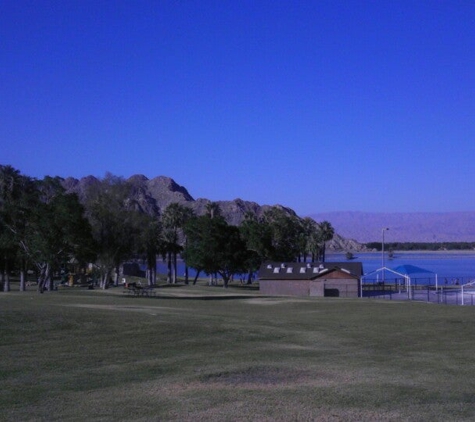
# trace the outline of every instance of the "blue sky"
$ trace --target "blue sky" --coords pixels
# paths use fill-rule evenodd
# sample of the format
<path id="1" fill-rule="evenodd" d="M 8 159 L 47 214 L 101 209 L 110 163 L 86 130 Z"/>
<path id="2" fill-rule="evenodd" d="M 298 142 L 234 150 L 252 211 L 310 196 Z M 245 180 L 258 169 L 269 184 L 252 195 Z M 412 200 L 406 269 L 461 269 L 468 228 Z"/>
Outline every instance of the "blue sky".
<path id="1" fill-rule="evenodd" d="M 125 177 L 141 173 L 150 178 L 164 174 L 187 188 L 192 196 L 220 200 L 240 198 L 264 204 L 280 204 L 291 207 L 301 215 L 332 211 L 475 211 L 475 1 L 363 1 L 297 1 L 231 0 L 202 1 L 4 0 L 0 3 L 0 163 L 12 165 L 24 174 L 39 178 L 50 175 L 82 177 L 91 174 L 102 178 L 108 172 Z"/>

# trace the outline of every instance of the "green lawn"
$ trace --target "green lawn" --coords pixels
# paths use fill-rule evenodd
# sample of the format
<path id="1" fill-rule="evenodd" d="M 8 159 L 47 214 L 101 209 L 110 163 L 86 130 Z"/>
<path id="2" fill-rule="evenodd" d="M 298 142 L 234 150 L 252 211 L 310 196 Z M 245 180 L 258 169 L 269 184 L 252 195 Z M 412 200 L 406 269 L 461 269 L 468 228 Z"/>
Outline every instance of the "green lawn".
<path id="1" fill-rule="evenodd" d="M 200 285 L 159 288 L 155 298 L 124 296 L 121 287 L 105 291 L 71 288 L 39 295 L 35 292 L 0 293 L 0 420 L 11 421 L 55 420 L 200 421 L 342 421 L 422 421 L 475 420 L 475 307 L 436 305 L 423 303 L 331 298 L 319 299 L 271 298 L 260 297 L 258 291 L 237 287 L 225 289 Z"/>

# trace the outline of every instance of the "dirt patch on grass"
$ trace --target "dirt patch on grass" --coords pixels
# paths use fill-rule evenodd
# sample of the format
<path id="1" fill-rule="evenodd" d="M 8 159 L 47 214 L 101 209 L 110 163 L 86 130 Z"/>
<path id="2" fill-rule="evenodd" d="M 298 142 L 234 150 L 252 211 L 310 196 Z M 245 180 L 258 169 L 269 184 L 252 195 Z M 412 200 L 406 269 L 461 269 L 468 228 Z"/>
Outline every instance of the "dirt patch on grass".
<path id="1" fill-rule="evenodd" d="M 248 301 L 245 303 L 256 305 L 274 305 L 285 304 L 303 302 L 304 300 L 297 299 L 293 298 L 289 298 L 285 297 L 287 298 L 251 298 L 253 299 Z"/>
<path id="2" fill-rule="evenodd" d="M 237 386 L 270 387 L 282 385 L 302 384 L 311 382 L 315 377 L 307 371 L 283 368 L 269 367 L 251 367 L 246 369 L 208 374 L 200 376 L 200 381 L 209 385 L 214 383 L 223 384 L 229 386 Z"/>

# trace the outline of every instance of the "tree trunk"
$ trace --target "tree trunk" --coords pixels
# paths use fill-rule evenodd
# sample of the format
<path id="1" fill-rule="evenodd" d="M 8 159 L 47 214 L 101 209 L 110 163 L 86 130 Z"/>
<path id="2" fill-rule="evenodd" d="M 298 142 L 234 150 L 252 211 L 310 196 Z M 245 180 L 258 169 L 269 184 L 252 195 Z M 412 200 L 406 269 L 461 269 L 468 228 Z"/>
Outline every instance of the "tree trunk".
<path id="1" fill-rule="evenodd" d="M 22 265 L 22 269 L 20 271 L 20 291 L 24 292 L 25 290 L 26 292 L 26 284 L 27 280 L 26 271 L 24 265 Z"/>
<path id="2" fill-rule="evenodd" d="M 46 283 L 49 278 L 50 271 L 50 267 L 48 263 L 44 264 L 42 264 L 39 275 L 38 280 L 37 292 L 41 294 L 44 292 L 45 286 Z"/>
<path id="3" fill-rule="evenodd" d="M 196 273 L 195 277 L 193 281 L 193 285 L 196 285 L 197 280 L 201 271 L 202 270 L 198 270 Z"/>
<path id="4" fill-rule="evenodd" d="M 175 251 L 173 254 L 173 284 L 176 284 L 177 282 L 177 254 Z"/>
<path id="5" fill-rule="evenodd" d="M 156 284 L 156 255 L 149 253 L 147 255 L 147 276 L 148 286 L 152 286 Z"/>
<path id="6" fill-rule="evenodd" d="M 102 279 L 101 280 L 101 289 L 105 290 L 108 289 L 109 285 L 110 273 L 111 272 L 110 270 L 106 270 L 106 271 L 104 274 Z"/>
<path id="7" fill-rule="evenodd" d="M 26 291 L 27 277 L 26 261 L 23 257 L 21 260 L 20 277 L 20 291 Z"/>
<path id="8" fill-rule="evenodd" d="M 148 286 L 152 286 L 155 285 L 155 278 L 156 276 L 154 271 L 153 268 L 149 268 L 146 272 L 147 284 Z"/>
<path id="9" fill-rule="evenodd" d="M 252 273 L 254 272 L 250 271 L 249 270 L 247 280 L 247 284 L 250 285 L 252 284 Z"/>
<path id="10" fill-rule="evenodd" d="M 120 269 L 120 264 L 119 264 L 117 265 L 116 265 L 114 282 L 114 286 L 117 287 L 118 287 L 119 283 Z"/>
<path id="11" fill-rule="evenodd" d="M 10 280 L 8 268 L 8 264 L 6 262 L 3 276 L 3 290 L 4 292 L 8 292 L 11 290 L 10 285 Z"/>
<path id="12" fill-rule="evenodd" d="M 228 287 L 228 285 L 230 278 L 229 276 L 223 273 L 221 273 L 221 275 L 223 279 L 223 288 L 227 289 Z"/>
<path id="13" fill-rule="evenodd" d="M 54 290 L 53 277 L 53 272 L 51 271 L 50 270 L 46 279 L 46 288 L 48 291 L 52 291 Z"/>
<path id="14" fill-rule="evenodd" d="M 185 263 L 185 284 L 188 285 L 189 283 L 189 269 L 187 265 Z"/>
<path id="15" fill-rule="evenodd" d="M 170 285 L 172 282 L 172 269 L 171 256 L 171 252 L 168 252 L 167 255 L 167 281 Z"/>
<path id="16" fill-rule="evenodd" d="M 4 292 L 8 292 L 11 290 L 9 272 L 9 265 L 8 260 L 5 256 L 4 261 L 4 265 L 2 275 L 3 290 Z"/>

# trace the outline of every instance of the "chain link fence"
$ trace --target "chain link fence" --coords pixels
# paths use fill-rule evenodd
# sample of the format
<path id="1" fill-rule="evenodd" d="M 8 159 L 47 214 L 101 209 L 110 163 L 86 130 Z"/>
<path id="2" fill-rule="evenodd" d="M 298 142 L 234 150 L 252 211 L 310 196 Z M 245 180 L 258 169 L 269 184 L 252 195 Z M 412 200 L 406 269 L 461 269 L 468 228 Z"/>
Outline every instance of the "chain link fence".
<path id="1" fill-rule="evenodd" d="M 438 304 L 453 305 L 475 305 L 475 286 L 467 284 L 474 281 L 468 279 L 463 283 L 457 278 L 458 282 L 453 284 L 424 284 L 420 282 L 412 284 L 411 279 L 411 286 L 406 286 L 403 281 L 398 281 L 394 283 L 381 282 L 369 283 L 363 283 L 362 288 L 362 298 L 396 300 L 409 300 L 427 302 Z M 466 286 L 462 289 L 465 284 Z"/>

